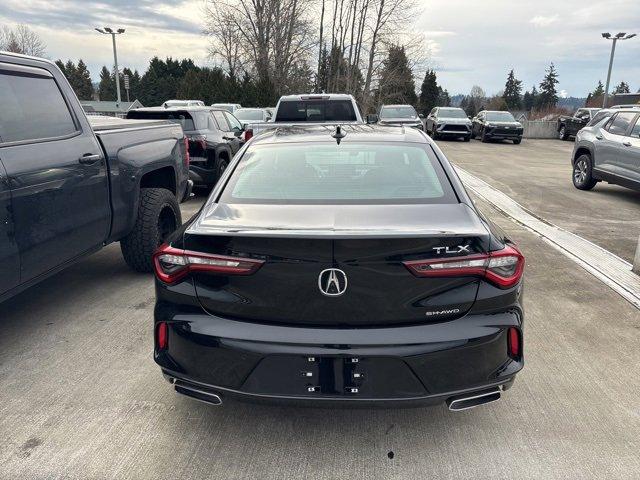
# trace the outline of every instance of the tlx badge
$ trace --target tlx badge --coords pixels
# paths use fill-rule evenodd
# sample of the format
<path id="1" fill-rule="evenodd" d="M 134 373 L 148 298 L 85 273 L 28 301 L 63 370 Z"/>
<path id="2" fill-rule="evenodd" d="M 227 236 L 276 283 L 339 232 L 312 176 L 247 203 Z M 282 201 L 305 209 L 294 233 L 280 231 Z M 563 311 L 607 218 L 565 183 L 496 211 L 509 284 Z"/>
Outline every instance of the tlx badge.
<path id="1" fill-rule="evenodd" d="M 437 254 L 451 254 L 470 253 L 470 245 L 459 245 L 455 247 L 434 247 L 433 250 L 435 250 Z"/>

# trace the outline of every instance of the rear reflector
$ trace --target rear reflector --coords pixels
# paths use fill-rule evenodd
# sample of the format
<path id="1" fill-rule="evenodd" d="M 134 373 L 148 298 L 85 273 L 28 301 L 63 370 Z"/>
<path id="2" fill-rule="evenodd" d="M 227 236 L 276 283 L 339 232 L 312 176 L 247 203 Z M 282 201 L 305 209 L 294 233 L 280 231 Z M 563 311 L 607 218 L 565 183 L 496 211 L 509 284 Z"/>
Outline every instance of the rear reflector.
<path id="1" fill-rule="evenodd" d="M 167 349 L 168 345 L 168 328 L 167 323 L 163 322 L 159 322 L 156 328 L 156 336 L 157 346 L 159 350 L 163 350 Z"/>
<path id="2" fill-rule="evenodd" d="M 504 288 L 512 287 L 520 281 L 524 268 L 524 258 L 520 251 L 513 245 L 507 245 L 503 249 L 486 254 L 474 255 L 444 259 L 438 259 L 407 261 L 402 263 L 414 274 L 419 277 L 481 276 L 499 287 Z"/>
<path id="3" fill-rule="evenodd" d="M 163 243 L 155 252 L 153 258 L 155 274 L 160 281 L 169 284 L 177 282 L 191 272 L 204 272 L 227 275 L 251 275 L 263 265 L 264 261 L 239 257 L 215 255 L 176 249 Z"/>
<path id="4" fill-rule="evenodd" d="M 520 335 L 518 329 L 514 327 L 510 327 L 508 330 L 508 336 L 507 340 L 508 344 L 508 355 L 513 359 L 518 360 L 521 356 Z"/>

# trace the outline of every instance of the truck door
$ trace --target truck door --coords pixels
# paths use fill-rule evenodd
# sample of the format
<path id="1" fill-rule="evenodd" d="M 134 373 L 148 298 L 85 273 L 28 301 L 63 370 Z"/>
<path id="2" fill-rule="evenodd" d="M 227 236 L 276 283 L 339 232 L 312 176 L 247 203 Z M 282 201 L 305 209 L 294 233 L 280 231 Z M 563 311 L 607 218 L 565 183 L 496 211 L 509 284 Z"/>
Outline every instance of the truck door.
<path id="1" fill-rule="evenodd" d="M 0 297 L 6 292 L 17 286 L 20 282 L 20 261 L 18 248 L 15 240 L 12 210 L 11 205 L 11 197 L 8 180 L 0 158 Z"/>
<path id="2" fill-rule="evenodd" d="M 100 246 L 107 237 L 110 229 L 110 209 L 106 161 L 95 136 L 84 118 L 79 119 L 76 112 L 68 107 L 75 99 L 66 81 L 56 72 L 57 79 L 46 69 L 0 62 L 0 153 L 11 192 L 15 237 L 20 254 L 22 284 L 82 254 Z"/>

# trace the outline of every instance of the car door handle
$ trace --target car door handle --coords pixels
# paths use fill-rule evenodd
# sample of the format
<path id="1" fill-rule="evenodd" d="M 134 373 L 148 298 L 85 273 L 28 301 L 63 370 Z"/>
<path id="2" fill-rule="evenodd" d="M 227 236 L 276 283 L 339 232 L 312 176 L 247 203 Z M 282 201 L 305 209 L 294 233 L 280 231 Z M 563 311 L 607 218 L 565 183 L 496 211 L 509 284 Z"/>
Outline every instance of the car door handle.
<path id="1" fill-rule="evenodd" d="M 603 139 L 603 136 L 599 134 L 595 136 L 596 139 L 601 140 Z"/>
<path id="2" fill-rule="evenodd" d="M 79 163 L 85 165 L 91 165 L 101 160 L 102 156 L 98 154 L 91 154 L 87 153 L 82 156 L 78 159 Z"/>
<path id="3" fill-rule="evenodd" d="M 623 145 L 627 147 L 630 147 L 632 145 L 631 142 L 627 141 L 623 141 L 622 144 Z"/>

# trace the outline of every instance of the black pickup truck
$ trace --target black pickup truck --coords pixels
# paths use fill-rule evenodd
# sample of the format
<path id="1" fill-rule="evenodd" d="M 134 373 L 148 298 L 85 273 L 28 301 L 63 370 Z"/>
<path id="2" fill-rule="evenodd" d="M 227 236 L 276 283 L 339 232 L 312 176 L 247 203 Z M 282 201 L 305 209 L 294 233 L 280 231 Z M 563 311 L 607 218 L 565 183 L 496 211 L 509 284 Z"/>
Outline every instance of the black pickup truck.
<path id="1" fill-rule="evenodd" d="M 586 126 L 593 117 L 600 109 L 598 108 L 578 108 L 572 117 L 562 116 L 557 119 L 557 126 L 558 138 L 562 140 L 567 140 L 571 137 L 575 137 L 579 130 Z"/>
<path id="2" fill-rule="evenodd" d="M 189 196 L 188 164 L 189 160 L 184 134 L 180 126 L 169 122 L 96 118 L 94 126 L 90 123 L 65 77 L 53 63 L 46 60 L 0 52 L 0 302 L 60 270 L 76 260 L 112 242 L 120 241 L 123 256 L 128 265 L 136 271 L 152 271 L 152 253 L 165 237 L 181 224 L 179 201 Z"/>

